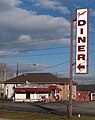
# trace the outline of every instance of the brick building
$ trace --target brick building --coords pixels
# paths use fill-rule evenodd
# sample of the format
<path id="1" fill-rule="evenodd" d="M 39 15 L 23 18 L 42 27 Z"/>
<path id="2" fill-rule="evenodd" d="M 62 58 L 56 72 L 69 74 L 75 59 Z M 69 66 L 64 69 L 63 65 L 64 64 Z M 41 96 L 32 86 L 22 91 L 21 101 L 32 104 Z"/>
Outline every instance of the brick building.
<path id="1" fill-rule="evenodd" d="M 76 96 L 76 100 L 86 101 L 95 100 L 95 85 L 77 85 L 77 86 L 76 90 L 77 88 Z"/>
<path id="2" fill-rule="evenodd" d="M 59 78 L 50 73 L 27 73 L 23 74 L 17 77 L 15 77 L 9 80 L 5 81 L 4 82 L 4 95 L 8 95 L 6 96 L 10 99 L 13 95 L 14 94 L 18 93 L 17 92 L 17 89 L 19 89 L 19 94 L 22 93 L 23 93 L 25 98 L 27 98 L 26 95 L 27 93 L 25 92 L 28 90 L 30 90 L 29 93 L 31 93 L 27 95 L 31 95 L 30 96 L 32 95 L 30 94 L 38 93 L 38 91 L 36 91 L 33 93 L 33 84 L 34 86 L 35 87 L 41 89 L 42 89 L 41 94 L 50 94 L 50 93 L 49 89 L 50 90 L 52 91 L 53 89 L 52 88 L 50 89 L 50 86 L 55 86 L 54 93 L 55 95 L 57 91 L 57 93 L 59 93 L 61 101 L 62 100 L 68 100 L 69 98 L 69 87 L 70 89 L 69 85 L 70 79 L 68 78 Z M 76 99 L 76 84 L 77 83 L 73 82 L 72 90 L 73 90 L 72 98 L 75 99 Z M 48 92 L 44 92 L 45 89 Z M 31 85 L 30 89 L 29 89 L 29 85 L 30 87 Z M 31 98 L 29 96 L 27 97 Z M 38 87 L 41 86 L 40 88 Z M 20 96 L 22 95 L 17 95 Z M 26 86 L 27 84 L 28 86 Z M 38 90 L 37 88 L 36 90 Z M 25 89 L 26 87 L 26 90 Z"/>

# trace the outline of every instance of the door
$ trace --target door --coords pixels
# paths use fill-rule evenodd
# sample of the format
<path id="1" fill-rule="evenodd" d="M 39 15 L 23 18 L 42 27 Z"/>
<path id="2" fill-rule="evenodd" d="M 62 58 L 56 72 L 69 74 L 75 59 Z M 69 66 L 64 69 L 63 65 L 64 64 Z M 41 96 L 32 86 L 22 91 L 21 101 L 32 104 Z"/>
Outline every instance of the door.
<path id="1" fill-rule="evenodd" d="M 26 99 L 30 99 L 30 93 L 26 93 Z"/>

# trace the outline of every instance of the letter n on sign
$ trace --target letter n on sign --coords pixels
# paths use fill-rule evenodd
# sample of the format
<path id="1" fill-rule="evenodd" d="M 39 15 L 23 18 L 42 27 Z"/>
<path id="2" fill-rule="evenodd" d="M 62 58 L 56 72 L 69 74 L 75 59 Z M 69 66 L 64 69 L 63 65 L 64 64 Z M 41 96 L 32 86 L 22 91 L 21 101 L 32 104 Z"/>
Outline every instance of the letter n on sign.
<path id="1" fill-rule="evenodd" d="M 77 9 L 77 28 L 76 43 L 76 73 L 79 74 L 87 74 L 88 72 L 88 10 L 87 8 L 85 9 Z"/>

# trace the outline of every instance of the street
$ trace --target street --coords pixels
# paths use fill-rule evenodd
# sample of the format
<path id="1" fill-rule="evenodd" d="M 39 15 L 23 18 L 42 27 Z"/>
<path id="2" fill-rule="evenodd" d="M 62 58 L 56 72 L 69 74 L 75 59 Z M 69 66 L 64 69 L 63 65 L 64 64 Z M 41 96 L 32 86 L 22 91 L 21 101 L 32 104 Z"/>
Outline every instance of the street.
<path id="1" fill-rule="evenodd" d="M 2 109 L 13 110 L 20 111 L 35 112 L 43 113 L 48 114 L 64 115 L 68 115 L 67 111 L 67 107 L 68 101 L 52 102 L 47 103 L 41 102 L 37 102 L 33 103 L 29 102 L 30 103 L 26 102 L 15 102 L 7 100 L 0 100 L 0 108 Z M 73 101 L 73 115 L 76 115 L 80 114 L 82 116 L 95 116 L 95 101 Z"/>

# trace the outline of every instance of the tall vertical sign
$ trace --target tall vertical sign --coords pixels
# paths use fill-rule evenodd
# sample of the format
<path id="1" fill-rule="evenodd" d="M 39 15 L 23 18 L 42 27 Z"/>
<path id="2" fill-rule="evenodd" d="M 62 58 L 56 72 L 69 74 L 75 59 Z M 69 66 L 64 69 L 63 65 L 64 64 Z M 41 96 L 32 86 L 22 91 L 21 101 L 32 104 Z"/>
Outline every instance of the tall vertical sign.
<path id="1" fill-rule="evenodd" d="M 77 30 L 76 45 L 76 73 L 80 74 L 84 74 L 88 73 L 88 9 L 77 9 Z"/>

